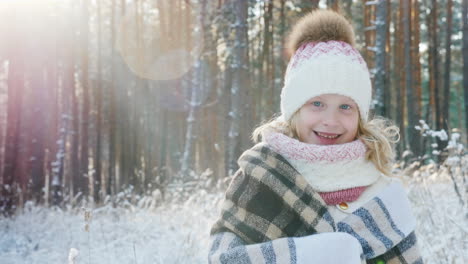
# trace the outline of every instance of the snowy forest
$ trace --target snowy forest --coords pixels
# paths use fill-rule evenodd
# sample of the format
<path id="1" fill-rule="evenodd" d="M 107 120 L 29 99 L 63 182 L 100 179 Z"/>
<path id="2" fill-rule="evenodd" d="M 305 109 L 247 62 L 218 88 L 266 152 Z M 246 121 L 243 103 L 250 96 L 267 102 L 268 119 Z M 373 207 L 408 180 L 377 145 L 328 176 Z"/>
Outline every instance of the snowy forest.
<path id="1" fill-rule="evenodd" d="M 352 0 L 12 0 L 2 0 L 0 7 L 0 263 L 161 263 L 206 263 L 209 241 L 209 230 L 217 216 L 226 187 L 238 167 L 237 160 L 242 152 L 254 145 L 251 137 L 253 129 L 280 113 L 280 94 L 288 61 L 284 43 L 292 25 L 305 14 L 317 8 L 329 8 L 344 14 L 354 26 L 357 46 L 371 71 L 373 90 L 372 115 L 390 118 L 400 129 L 401 140 L 396 147 L 397 156 L 393 172 L 405 181 L 418 223 L 417 230 L 425 263 L 467 263 L 468 257 L 468 91 L 468 0 Z"/>

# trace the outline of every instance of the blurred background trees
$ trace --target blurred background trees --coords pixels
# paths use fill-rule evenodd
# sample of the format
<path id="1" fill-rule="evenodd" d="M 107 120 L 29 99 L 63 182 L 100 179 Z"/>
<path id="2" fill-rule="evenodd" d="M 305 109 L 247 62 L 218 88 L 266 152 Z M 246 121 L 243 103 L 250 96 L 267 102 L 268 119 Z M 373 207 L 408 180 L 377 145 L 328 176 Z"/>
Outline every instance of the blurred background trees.
<path id="1" fill-rule="evenodd" d="M 215 181 L 233 174 L 238 156 L 253 144 L 250 138 L 253 128 L 279 112 L 279 97 L 288 60 L 284 50 L 285 39 L 292 24 L 305 14 L 316 8 L 330 8 L 345 14 L 355 28 L 358 48 L 367 62 L 373 77 L 374 94 L 373 113 L 395 120 L 401 129 L 401 140 L 397 147 L 399 159 L 441 163 L 446 157 L 447 139 L 454 133 L 460 133 L 462 142 L 467 143 L 468 49 L 467 0 L 320 1 L 304 0 L 115 0 L 45 1 L 19 0 L 0 2 L 0 186 L 0 206 L 7 211 L 26 200 L 56 204 L 87 198 L 98 203 L 126 188 L 142 194 L 175 182 L 186 182 L 203 173 Z"/>

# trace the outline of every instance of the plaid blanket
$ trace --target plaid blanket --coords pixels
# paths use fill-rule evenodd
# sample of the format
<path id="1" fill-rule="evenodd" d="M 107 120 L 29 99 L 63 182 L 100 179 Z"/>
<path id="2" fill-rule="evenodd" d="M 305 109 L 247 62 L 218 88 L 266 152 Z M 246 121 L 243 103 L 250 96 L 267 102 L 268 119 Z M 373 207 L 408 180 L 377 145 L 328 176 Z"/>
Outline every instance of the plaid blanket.
<path id="1" fill-rule="evenodd" d="M 265 143 L 260 143 L 244 153 L 239 159 L 240 168 L 236 173 L 227 191 L 220 217 L 213 226 L 211 232 L 213 243 L 210 253 L 210 262 L 216 262 L 215 257 L 223 256 L 221 263 L 229 263 L 229 255 L 233 252 L 239 252 L 239 247 L 249 248 L 253 250 L 244 256 L 251 259 L 255 247 L 249 245 L 260 244 L 263 252 L 267 246 L 281 248 L 270 241 L 284 241 L 286 250 L 292 250 L 290 239 L 281 239 L 307 236 L 319 233 L 334 232 L 345 232 L 355 237 L 360 243 L 364 253 L 362 257 L 367 259 L 367 263 L 383 263 L 376 260 L 384 260 L 388 263 L 423 263 L 416 245 L 416 237 L 414 233 L 414 224 L 409 224 L 415 219 L 401 219 L 391 214 L 396 210 L 405 210 L 400 208 L 408 207 L 409 202 L 404 206 L 396 205 L 387 198 L 395 195 L 394 191 L 376 197 L 341 221 L 336 222 L 328 211 L 327 206 L 318 193 L 313 190 L 304 177 L 297 172 L 283 157 L 275 152 Z M 215 241 L 228 234 L 235 243 L 222 243 L 226 246 L 222 247 Z M 232 263 L 238 263 L 240 255 L 236 253 Z M 407 199 L 404 192 L 399 195 L 403 199 Z M 400 211 L 397 215 L 404 215 Z M 246 263 L 252 262 L 245 259 Z"/>

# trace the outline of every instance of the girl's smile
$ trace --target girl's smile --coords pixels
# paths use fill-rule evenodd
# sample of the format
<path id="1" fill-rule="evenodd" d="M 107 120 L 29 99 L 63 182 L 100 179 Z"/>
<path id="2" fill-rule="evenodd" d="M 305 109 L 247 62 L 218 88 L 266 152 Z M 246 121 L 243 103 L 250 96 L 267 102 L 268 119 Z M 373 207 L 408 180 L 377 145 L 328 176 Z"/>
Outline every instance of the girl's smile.
<path id="1" fill-rule="evenodd" d="M 358 128 L 359 114 L 358 108 L 355 102 L 350 98 L 346 96 L 335 94 L 324 94 L 312 98 L 299 109 L 296 125 L 297 131 L 300 141 L 312 144 L 326 145 L 347 143 L 355 140 Z"/>
<path id="2" fill-rule="evenodd" d="M 335 143 L 341 135 L 342 134 L 327 133 L 314 131 L 314 132 L 317 136 L 318 140 L 319 141 L 321 145 L 326 145 L 335 144 Z"/>

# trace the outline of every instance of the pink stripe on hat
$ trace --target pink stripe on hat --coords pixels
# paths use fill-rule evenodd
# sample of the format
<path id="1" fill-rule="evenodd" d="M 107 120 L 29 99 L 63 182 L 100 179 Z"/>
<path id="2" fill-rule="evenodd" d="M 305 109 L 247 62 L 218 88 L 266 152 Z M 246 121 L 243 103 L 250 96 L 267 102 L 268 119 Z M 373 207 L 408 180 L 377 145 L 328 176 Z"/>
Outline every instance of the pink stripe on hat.
<path id="1" fill-rule="evenodd" d="M 317 58 L 323 55 L 331 54 L 332 55 L 344 55 L 348 57 L 353 61 L 357 62 L 358 64 L 362 65 L 363 69 L 367 70 L 367 66 L 359 51 L 358 51 L 348 43 L 341 41 L 328 41 L 326 42 L 311 42 L 303 44 L 294 54 L 291 60 L 290 67 L 295 68 L 307 60 Z"/>

